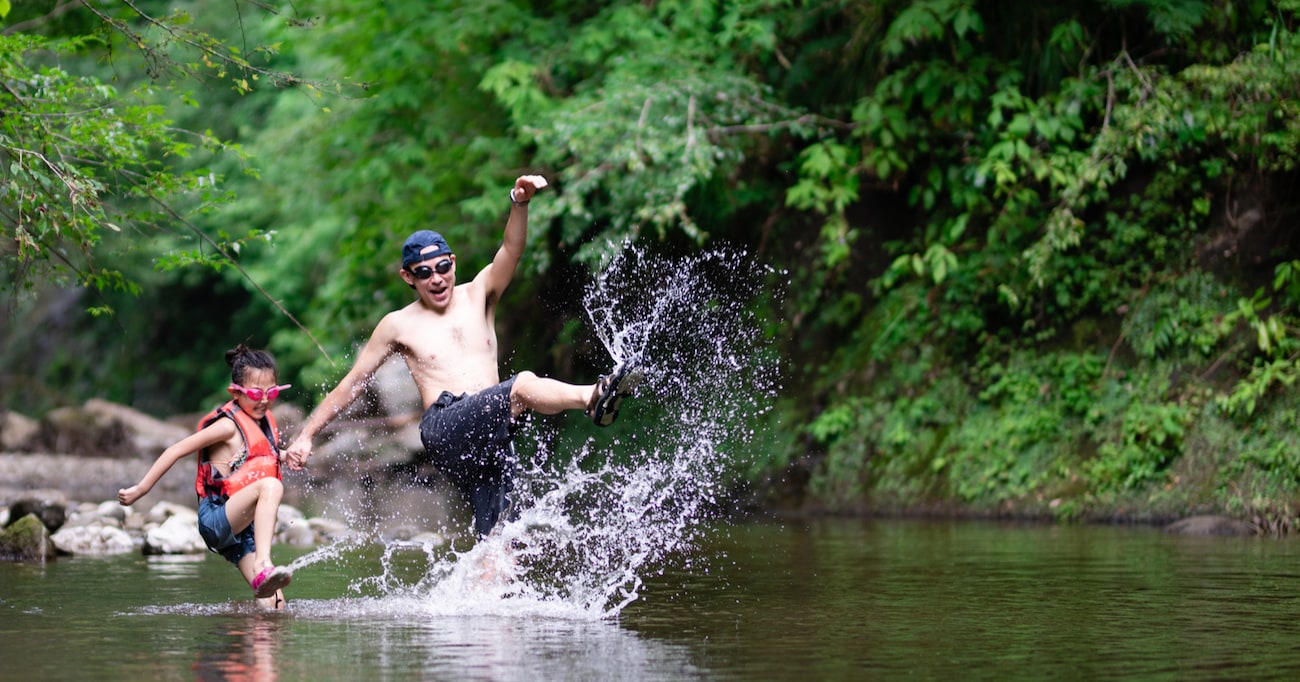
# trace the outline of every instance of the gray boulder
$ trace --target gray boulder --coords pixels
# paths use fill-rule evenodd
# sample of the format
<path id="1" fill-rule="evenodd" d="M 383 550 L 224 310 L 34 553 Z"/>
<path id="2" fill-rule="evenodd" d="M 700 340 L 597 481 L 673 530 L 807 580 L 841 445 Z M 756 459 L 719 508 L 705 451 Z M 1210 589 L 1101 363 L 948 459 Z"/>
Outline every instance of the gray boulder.
<path id="1" fill-rule="evenodd" d="M 110 555 L 128 553 L 137 550 L 130 534 L 120 528 L 103 525 L 83 525 L 85 526 L 66 527 L 51 536 L 51 540 L 59 551 L 68 554 Z"/>
<path id="2" fill-rule="evenodd" d="M 39 421 L 8 410 L 0 410 L 0 451 L 9 452 L 28 450 L 40 433 Z"/>
<path id="3" fill-rule="evenodd" d="M 150 523 L 160 524 L 174 517 L 181 517 L 192 523 L 197 523 L 198 512 L 195 508 L 166 501 L 160 501 L 151 508 L 144 518 Z"/>
<path id="4" fill-rule="evenodd" d="M 1164 529 L 1165 534 L 1196 536 L 1248 536 L 1258 534 L 1258 529 L 1254 525 L 1247 522 L 1222 516 L 1208 515 L 1198 515 L 1179 520 L 1168 525 Z"/>
<path id="5" fill-rule="evenodd" d="M 46 528 L 52 531 L 58 530 L 67 520 L 68 500 L 62 491 L 45 489 L 28 491 L 21 494 L 9 504 L 9 519 L 21 519 L 29 514 L 34 515 L 41 521 Z"/>
<path id="6" fill-rule="evenodd" d="M 45 451 L 54 453 L 116 458 L 131 458 L 142 454 L 155 456 L 168 446 L 188 436 L 192 430 L 160 420 L 128 407 L 97 399 L 91 399 L 82 406 L 64 407 L 50 411 L 41 422 L 38 443 Z"/>
<path id="7" fill-rule="evenodd" d="M 187 517 L 183 515 L 177 515 L 169 518 L 161 524 L 146 531 L 142 550 L 145 555 L 173 554 L 195 554 L 207 551 L 206 546 L 198 530 L 196 517 Z"/>

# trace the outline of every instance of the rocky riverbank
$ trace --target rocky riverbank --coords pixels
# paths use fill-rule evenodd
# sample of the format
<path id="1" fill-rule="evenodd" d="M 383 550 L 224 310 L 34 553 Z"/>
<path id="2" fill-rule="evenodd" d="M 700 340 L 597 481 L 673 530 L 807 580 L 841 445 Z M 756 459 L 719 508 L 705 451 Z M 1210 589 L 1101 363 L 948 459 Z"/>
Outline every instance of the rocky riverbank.
<path id="1" fill-rule="evenodd" d="M 164 501 L 156 503 L 146 511 L 121 506 L 112 500 L 97 503 L 69 501 L 60 490 L 26 491 L 0 510 L 0 560 L 41 561 L 64 555 L 109 555 L 135 552 L 147 555 L 205 553 L 207 549 L 198 531 L 195 508 Z M 357 533 L 343 523 L 322 518 L 308 519 L 294 507 L 283 505 L 279 509 L 275 537 L 278 544 L 308 546 L 355 537 Z"/>
<path id="2" fill-rule="evenodd" d="M 192 433 L 199 414 L 158 419 L 121 405 L 94 399 L 80 406 L 57 409 L 37 420 L 11 411 L 0 412 L 0 529 L 0 560 L 41 560 L 67 554 L 186 553 L 207 551 L 198 535 L 193 459 L 181 460 L 135 508 L 123 508 L 115 501 L 118 489 L 137 482 L 165 448 Z M 459 510 L 444 482 L 419 461 L 419 436 L 412 415 L 412 397 L 392 389 L 402 402 L 363 400 L 358 410 L 342 417 L 318 441 L 311 467 L 301 472 L 283 471 L 286 490 L 276 529 L 276 543 L 309 546 L 357 537 L 441 540 L 442 529 L 459 526 L 454 517 Z M 289 403 L 277 403 L 273 411 L 284 435 L 292 435 L 304 418 L 302 411 Z"/>

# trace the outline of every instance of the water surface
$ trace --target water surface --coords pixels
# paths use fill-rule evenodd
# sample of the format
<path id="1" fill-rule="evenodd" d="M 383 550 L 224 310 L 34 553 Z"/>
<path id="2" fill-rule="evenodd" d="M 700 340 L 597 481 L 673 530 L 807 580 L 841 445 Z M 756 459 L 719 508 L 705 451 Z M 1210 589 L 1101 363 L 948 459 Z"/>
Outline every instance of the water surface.
<path id="1" fill-rule="evenodd" d="M 1151 528 L 1029 526 L 908 521 L 823 520 L 710 527 L 693 550 L 651 570 L 638 598 L 616 615 L 602 617 L 562 603 L 496 591 L 447 593 L 421 584 L 419 554 L 359 547 L 301 569 L 289 590 L 290 610 L 271 614 L 251 607 L 236 572 L 217 556 L 166 560 L 140 557 L 70 558 L 39 565 L 0 564 L 0 679 L 604 680 L 749 679 L 1294 679 L 1300 672 L 1296 587 L 1297 544 L 1289 539 L 1169 537 Z"/>

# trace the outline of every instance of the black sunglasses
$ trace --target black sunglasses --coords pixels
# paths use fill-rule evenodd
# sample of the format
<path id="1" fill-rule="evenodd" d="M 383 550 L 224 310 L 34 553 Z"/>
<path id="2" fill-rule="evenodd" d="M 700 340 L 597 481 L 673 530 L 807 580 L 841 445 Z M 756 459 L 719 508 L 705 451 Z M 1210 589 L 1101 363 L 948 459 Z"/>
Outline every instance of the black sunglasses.
<path id="1" fill-rule="evenodd" d="M 433 266 L 421 265 L 414 268 L 407 268 L 407 271 L 419 280 L 424 280 L 429 278 L 435 273 L 442 275 L 446 275 L 452 268 L 454 262 L 450 258 L 437 263 Z"/>

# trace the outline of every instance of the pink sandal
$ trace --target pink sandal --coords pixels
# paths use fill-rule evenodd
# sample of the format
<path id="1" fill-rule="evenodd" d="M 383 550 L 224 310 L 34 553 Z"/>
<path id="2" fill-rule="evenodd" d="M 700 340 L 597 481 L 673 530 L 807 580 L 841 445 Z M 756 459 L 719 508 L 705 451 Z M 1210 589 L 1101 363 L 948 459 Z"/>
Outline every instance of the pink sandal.
<path id="1" fill-rule="evenodd" d="M 272 567 L 265 568 L 255 577 L 251 584 L 255 597 L 264 598 L 274 596 L 276 592 L 290 583 L 292 579 L 292 572 L 286 567 Z"/>

